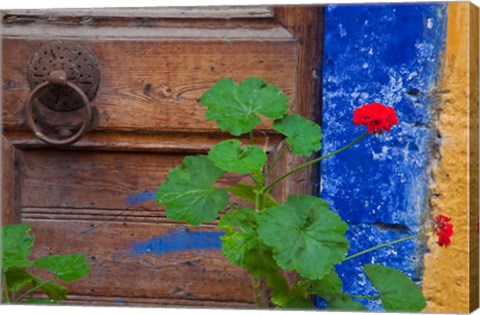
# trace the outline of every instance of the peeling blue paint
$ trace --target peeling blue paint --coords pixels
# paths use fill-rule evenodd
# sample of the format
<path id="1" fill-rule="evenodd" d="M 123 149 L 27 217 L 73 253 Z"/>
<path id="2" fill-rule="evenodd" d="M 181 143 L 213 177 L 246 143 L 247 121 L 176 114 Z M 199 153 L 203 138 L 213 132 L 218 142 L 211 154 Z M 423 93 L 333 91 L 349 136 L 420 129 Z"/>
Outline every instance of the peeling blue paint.
<path id="1" fill-rule="evenodd" d="M 145 192 L 129 196 L 127 200 L 128 204 L 131 205 L 144 202 L 154 201 L 156 196 L 157 191 L 149 191 Z"/>
<path id="2" fill-rule="evenodd" d="M 131 255 L 137 255 L 152 254 L 157 256 L 161 256 L 169 252 L 175 251 L 194 250 L 216 250 L 221 249 L 221 242 L 220 237 L 224 235 L 224 232 L 210 231 L 205 231 L 193 232 L 183 229 L 170 230 L 166 235 L 158 237 L 152 238 L 148 240 L 138 242 L 132 245 L 131 250 Z"/>
<path id="3" fill-rule="evenodd" d="M 114 301 L 118 303 L 123 303 L 128 304 L 128 303 L 124 298 L 118 297 L 117 299 L 116 297 Z"/>
<path id="4" fill-rule="evenodd" d="M 427 201 L 429 152 L 433 137 L 432 117 L 436 102 L 434 90 L 438 76 L 445 43 L 446 25 L 446 2 L 429 4 L 328 5 L 326 9 L 323 66 L 323 91 L 322 127 L 324 135 L 322 154 L 334 151 L 348 143 L 364 131 L 364 127 L 353 126 L 352 111 L 364 103 L 378 102 L 395 107 L 401 125 L 393 127 L 391 132 L 382 136 L 368 137 L 352 149 L 321 162 L 321 196 L 351 225 L 347 235 L 351 242 L 349 254 L 420 231 Z M 378 263 L 398 268 L 416 280 L 421 281 L 421 255 L 417 241 L 409 241 L 350 260 L 339 265 L 337 269 L 343 280 L 345 291 L 352 294 L 365 295 L 374 294 L 373 288 L 362 271 L 362 266 L 367 263 Z M 381 310 L 381 306 L 374 301 L 360 301 L 373 310 Z"/>

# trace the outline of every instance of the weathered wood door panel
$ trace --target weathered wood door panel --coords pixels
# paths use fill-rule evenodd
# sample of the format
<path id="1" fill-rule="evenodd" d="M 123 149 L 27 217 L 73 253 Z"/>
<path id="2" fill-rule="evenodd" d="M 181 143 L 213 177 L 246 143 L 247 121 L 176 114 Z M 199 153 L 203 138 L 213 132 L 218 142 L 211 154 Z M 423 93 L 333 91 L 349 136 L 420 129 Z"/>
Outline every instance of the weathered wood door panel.
<path id="1" fill-rule="evenodd" d="M 62 253 L 84 252 L 92 269 L 88 278 L 69 284 L 68 303 L 182 305 L 244 307 L 252 306 L 253 300 L 249 275 L 226 261 L 218 247 L 219 232 L 214 221 L 195 228 L 169 220 L 154 200 L 155 192 L 171 168 L 180 163 L 185 155 L 204 153 L 213 145 L 231 137 L 203 118 L 205 110 L 198 98 L 219 79 L 225 77 L 239 81 L 251 76 L 261 77 L 281 88 L 291 100 L 291 111 L 315 119 L 318 100 L 318 58 L 321 48 L 321 7 L 257 8 L 238 8 L 186 9 L 50 11 L 11 11 L 2 13 L 2 105 L 3 109 L 2 164 L 3 193 L 2 210 L 3 224 L 22 222 L 31 226 L 36 237 L 34 256 Z M 98 92 L 91 104 L 94 111 L 92 128 L 78 143 L 62 148 L 54 148 L 37 139 L 25 122 L 24 106 L 30 89 L 25 75 L 31 55 L 44 43 L 58 39 L 78 42 L 90 49 L 97 57 L 101 76 Z M 311 169 L 292 177 L 274 192 L 280 200 L 287 193 L 309 192 L 315 171 Z M 59 113 L 39 105 L 45 123 L 54 126 L 67 126 L 78 122 L 78 112 Z M 256 141 L 271 153 L 278 149 L 281 138 L 271 130 L 269 121 L 258 125 Z M 272 176 L 301 162 L 299 158 L 286 154 Z M 220 183 L 229 184 L 248 179 L 227 174 Z"/>
<path id="2" fill-rule="evenodd" d="M 131 130 L 135 131 L 184 130 L 190 131 L 216 129 L 215 123 L 205 121 L 205 109 L 200 103 L 200 98 L 204 91 L 222 77 L 229 77 L 238 81 L 250 76 L 258 76 L 277 85 L 292 98 L 295 86 L 296 44 L 289 33 L 285 31 L 285 37 L 266 42 L 246 38 L 227 44 L 218 40 L 198 41 L 186 41 L 161 39 L 140 41 L 130 40 L 111 40 L 107 42 L 101 38 L 93 40 L 81 38 L 79 42 L 89 46 L 98 58 L 101 74 L 100 86 L 94 104 L 98 114 L 94 123 L 95 131 Z M 3 40 L 4 52 L 3 68 L 10 87 L 4 90 L 4 104 L 5 108 L 4 125 L 9 128 L 21 128 L 24 122 L 22 112 L 30 89 L 25 79 L 25 71 L 17 70 L 27 68 L 30 56 L 46 40 L 7 38 Z M 46 113 L 47 122 L 70 119 L 67 115 L 43 108 Z M 268 129 L 268 124 L 258 126 L 262 129 Z"/>

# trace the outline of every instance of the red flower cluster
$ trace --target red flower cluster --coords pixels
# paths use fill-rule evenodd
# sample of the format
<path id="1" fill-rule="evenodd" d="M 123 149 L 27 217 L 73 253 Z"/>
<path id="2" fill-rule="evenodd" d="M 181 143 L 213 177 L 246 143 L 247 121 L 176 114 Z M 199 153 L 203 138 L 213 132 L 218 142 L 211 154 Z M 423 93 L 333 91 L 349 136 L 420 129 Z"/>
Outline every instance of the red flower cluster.
<path id="1" fill-rule="evenodd" d="M 451 218 L 443 215 L 439 215 L 435 217 L 435 222 L 433 230 L 438 237 L 439 237 L 437 242 L 439 246 L 441 246 L 448 247 L 451 243 L 451 242 L 450 238 L 454 235 L 453 226 L 450 222 Z"/>
<path id="2" fill-rule="evenodd" d="M 356 108 L 354 111 L 353 121 L 355 125 L 364 125 L 368 127 L 368 133 L 374 134 L 377 132 L 381 134 L 384 129 L 387 133 L 393 125 L 398 124 L 398 119 L 396 114 L 394 108 L 378 103 L 373 103 L 371 104 L 363 104 L 360 108 Z"/>

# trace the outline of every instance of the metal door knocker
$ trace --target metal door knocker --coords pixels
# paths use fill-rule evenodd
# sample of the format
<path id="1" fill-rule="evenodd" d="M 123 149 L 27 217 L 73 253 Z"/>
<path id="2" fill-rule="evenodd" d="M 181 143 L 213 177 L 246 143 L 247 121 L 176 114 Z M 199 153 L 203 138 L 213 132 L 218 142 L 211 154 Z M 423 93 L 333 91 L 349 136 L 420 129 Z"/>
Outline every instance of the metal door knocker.
<path id="1" fill-rule="evenodd" d="M 92 52 L 83 46 L 75 42 L 63 41 L 53 41 L 43 45 L 33 54 L 28 65 L 27 80 L 32 90 L 28 96 L 26 107 L 26 120 L 30 128 L 38 138 L 49 144 L 56 145 L 67 145 L 75 143 L 88 131 L 92 121 L 92 110 L 90 102 L 95 96 L 99 86 L 100 74 L 96 59 Z M 35 108 L 41 104 L 56 112 L 81 112 L 82 124 L 73 128 L 78 130 L 74 133 L 67 127 L 56 128 L 51 126 L 42 129 L 43 122 L 39 124 L 39 117 L 35 117 Z M 47 135 L 47 129 L 56 134 L 57 138 Z"/>

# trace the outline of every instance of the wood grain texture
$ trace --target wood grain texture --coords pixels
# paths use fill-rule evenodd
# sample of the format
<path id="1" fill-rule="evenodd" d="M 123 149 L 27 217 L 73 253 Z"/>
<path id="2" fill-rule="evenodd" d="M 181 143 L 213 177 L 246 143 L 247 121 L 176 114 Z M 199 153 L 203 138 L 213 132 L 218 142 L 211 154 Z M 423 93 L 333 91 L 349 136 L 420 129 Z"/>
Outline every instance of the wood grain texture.
<path id="1" fill-rule="evenodd" d="M 91 230 L 89 221 L 53 220 L 38 220 L 24 219 L 23 223 L 30 225 L 36 237 L 36 243 L 41 245 L 35 250 L 34 256 L 50 255 L 54 253 L 63 254 L 82 252 L 88 257 L 88 262 L 91 266 L 91 271 L 88 277 L 73 283 L 66 284 L 71 294 L 110 297 L 117 297 L 200 300 L 250 303 L 252 299 L 249 276 L 241 269 L 227 262 L 220 250 L 193 250 L 168 252 L 161 256 L 150 254 L 136 255 L 132 250 L 132 246 L 138 242 L 165 235 L 179 229 L 182 225 L 174 224 L 157 224 L 122 222 L 108 222 L 100 228 Z M 190 231 L 216 231 L 214 226 L 193 228 L 187 226 Z"/>
<path id="2" fill-rule="evenodd" d="M 163 307 L 196 308 L 210 308 L 233 309 L 255 309 L 255 305 L 251 303 L 230 301 L 226 302 L 222 301 L 203 300 L 176 299 L 170 298 L 166 299 L 158 298 L 120 297 L 109 297 L 86 295 L 76 295 L 72 294 L 67 297 L 66 301 L 58 303 L 61 304 L 70 304 L 90 306 L 112 306 L 119 307 L 123 306 L 134 307 Z"/>
<path id="3" fill-rule="evenodd" d="M 1 179 L 2 187 L 2 212 L 0 217 L 2 225 L 15 223 L 19 221 L 20 209 L 19 199 L 20 189 L 18 180 L 19 158 L 21 154 L 11 143 L 7 137 L 3 136 L 1 144 L 2 148 L 2 181 Z"/>
<path id="4" fill-rule="evenodd" d="M 148 201 L 132 205 L 130 200 L 135 200 L 136 195 L 156 191 L 161 183 L 165 181 L 168 171 L 182 162 L 184 155 L 176 154 L 121 152 L 91 152 L 51 150 L 25 150 L 20 163 L 21 167 L 19 179 L 22 190 L 29 192 L 21 195 L 21 207 L 54 208 L 107 209 L 118 210 L 138 209 L 136 207 L 146 208 L 150 211 L 163 211 L 163 207 L 158 206 L 151 197 Z M 233 185 L 246 176 L 235 175 L 228 173 L 219 181 L 220 185 Z"/>
<path id="5" fill-rule="evenodd" d="M 202 21 L 195 23 L 190 22 L 191 27 L 185 27 L 184 23 L 180 24 L 169 22 L 162 23 L 161 27 L 152 26 L 152 27 L 133 28 L 129 26 L 110 26 L 110 25 L 99 27 L 87 25 L 79 27 L 75 26 L 55 25 L 39 25 L 7 27 L 3 27 L 2 31 L 5 37 L 14 38 L 20 37 L 25 39 L 50 41 L 56 39 L 81 40 L 89 40 L 98 36 L 101 31 L 103 40 L 130 40 L 134 41 L 141 40 L 169 40 L 196 41 L 200 40 L 204 41 L 221 40 L 227 43 L 233 40 L 254 40 L 258 41 L 263 40 L 280 41 L 291 38 L 286 30 L 270 23 L 259 23 L 255 27 L 249 28 L 242 28 L 240 23 L 233 23 L 229 24 L 225 28 L 222 24 L 217 27 L 213 27 L 216 23 L 203 24 Z"/>
<path id="6" fill-rule="evenodd" d="M 292 104 L 292 112 L 296 113 L 315 122 L 321 122 L 320 116 L 321 110 L 320 102 L 321 80 L 321 60 L 323 40 L 322 25 L 323 27 L 323 7 L 317 6 L 288 6 L 288 7 L 275 7 L 275 15 L 281 25 L 282 25 L 292 33 L 297 40 L 298 45 L 297 64 L 302 66 L 296 67 L 296 89 L 297 94 L 295 100 Z M 319 165 L 315 165 L 291 175 L 286 184 L 285 195 L 311 194 L 318 195 L 318 190 L 311 182 L 317 183 Z M 304 163 L 309 159 L 291 154 L 287 154 L 283 162 L 285 169 L 290 170 Z M 313 155 L 310 159 L 314 159 Z"/>
<path id="7" fill-rule="evenodd" d="M 292 100 L 295 96 L 295 77 L 294 73 L 297 64 L 295 43 L 290 40 L 281 42 L 253 41 L 214 41 L 207 43 L 200 41 L 94 41 L 86 43 L 97 56 L 101 69 L 101 79 L 99 91 L 92 104 L 97 113 L 93 130 L 133 130 L 137 131 L 160 130 L 216 130 L 215 123 L 205 121 L 205 109 L 200 103 L 200 96 L 219 79 L 223 77 L 229 77 L 237 81 L 253 76 L 263 77 L 266 81 L 278 85 Z M 3 120 L 5 129 L 25 129 L 23 109 L 29 89 L 25 76 L 25 72 L 30 55 L 35 49 L 41 45 L 42 41 L 15 39 L 4 39 L 3 72 Z M 66 114 L 50 111 L 43 118 L 49 124 L 64 124 Z M 269 129 L 269 122 L 259 125 L 259 129 Z"/>
<path id="8" fill-rule="evenodd" d="M 195 19 L 199 18 L 212 19 L 252 18 L 254 19 L 263 18 L 269 18 L 273 17 L 273 8 L 266 6 L 199 6 L 195 7 L 160 7 L 138 8 L 114 8 L 104 9 L 100 8 L 94 9 L 54 9 L 26 10 L 5 10 L 2 12 L 4 16 L 4 23 L 14 23 L 20 17 L 28 17 L 32 20 L 46 19 L 57 20 L 67 19 L 72 17 L 95 18 L 108 18 L 119 19 L 123 18 L 136 19 L 142 18 L 159 19 Z"/>
<path id="9" fill-rule="evenodd" d="M 212 146 L 222 141 L 232 139 L 229 134 L 222 132 L 166 132 L 144 133 L 139 134 L 134 132 L 115 132 L 103 131 L 101 132 L 91 132 L 86 134 L 79 142 L 62 149 L 67 151 L 78 150 L 115 151 L 156 152 L 184 154 L 188 153 L 193 154 L 206 154 Z M 50 147 L 37 138 L 32 138 L 31 131 L 21 131 L 5 131 L 4 134 L 16 148 L 23 149 L 45 149 Z M 255 136 L 255 144 L 265 148 L 268 153 L 284 138 L 276 132 L 261 132 L 254 132 Z M 248 136 L 237 138 L 245 144 L 249 143 Z"/>

